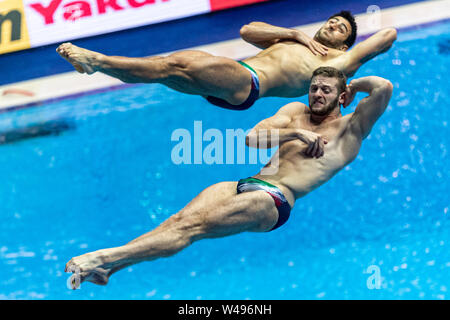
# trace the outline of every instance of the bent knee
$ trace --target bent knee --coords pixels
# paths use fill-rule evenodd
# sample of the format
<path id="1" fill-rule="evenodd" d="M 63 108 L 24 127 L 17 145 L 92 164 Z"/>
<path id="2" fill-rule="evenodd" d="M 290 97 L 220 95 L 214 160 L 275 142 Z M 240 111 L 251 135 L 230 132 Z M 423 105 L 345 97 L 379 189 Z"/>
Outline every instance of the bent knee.
<path id="1" fill-rule="evenodd" d="M 164 61 L 168 68 L 177 69 L 186 69 L 191 62 L 189 58 L 172 55 L 165 58 Z"/>
<path id="2" fill-rule="evenodd" d="M 191 72 L 198 69 L 199 65 L 202 65 L 202 60 L 204 60 L 205 56 L 196 54 L 191 54 L 187 52 L 182 52 L 166 56 L 164 60 L 168 69 L 174 71 Z M 210 57 L 209 53 L 206 57 Z"/>

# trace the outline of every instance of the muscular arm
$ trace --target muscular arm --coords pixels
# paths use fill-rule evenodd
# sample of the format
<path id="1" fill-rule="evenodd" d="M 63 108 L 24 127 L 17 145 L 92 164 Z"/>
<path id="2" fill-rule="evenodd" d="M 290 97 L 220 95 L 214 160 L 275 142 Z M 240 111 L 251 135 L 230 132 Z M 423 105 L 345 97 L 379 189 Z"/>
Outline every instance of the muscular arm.
<path id="1" fill-rule="evenodd" d="M 282 40 L 290 40 L 298 42 L 306 46 L 311 50 L 313 54 L 317 54 L 326 55 L 328 48 L 312 39 L 300 30 L 293 29 L 274 26 L 263 22 L 251 22 L 251 23 L 243 26 L 240 30 L 240 34 L 243 40 L 261 49 L 265 49 Z"/>
<path id="2" fill-rule="evenodd" d="M 285 105 L 275 115 L 260 122 L 250 131 L 246 138 L 246 142 L 247 146 L 252 147 L 265 149 L 266 148 L 272 148 L 288 141 L 299 139 L 308 145 L 305 151 L 305 154 L 313 157 L 319 157 L 323 155 L 323 147 L 326 142 L 317 134 L 313 132 L 299 128 L 289 128 L 289 126 L 293 120 L 294 116 L 304 112 L 305 106 L 301 103 L 296 102 Z"/>
<path id="3" fill-rule="evenodd" d="M 350 123 L 351 132 L 359 139 L 365 139 L 369 134 L 373 126 L 378 119 L 384 112 L 389 102 L 393 89 L 391 82 L 382 78 L 373 76 L 352 80 L 348 86 L 348 90 L 351 91 L 353 96 L 358 92 L 365 92 L 369 93 L 369 96 L 360 101 L 357 106 L 355 111 L 352 116 Z"/>
<path id="4" fill-rule="evenodd" d="M 358 44 L 351 50 L 346 54 L 346 60 L 344 70 L 347 75 L 353 76 L 360 66 L 376 56 L 389 50 L 393 43 L 397 37 L 397 32 L 395 28 L 387 28 L 378 32 L 367 39 L 363 41 Z"/>
<path id="5" fill-rule="evenodd" d="M 250 22 L 252 23 L 243 26 L 240 30 L 240 34 L 243 40 L 259 48 L 263 49 L 267 48 L 281 40 L 289 39 L 295 41 L 298 30 L 274 26 L 263 22 Z"/>

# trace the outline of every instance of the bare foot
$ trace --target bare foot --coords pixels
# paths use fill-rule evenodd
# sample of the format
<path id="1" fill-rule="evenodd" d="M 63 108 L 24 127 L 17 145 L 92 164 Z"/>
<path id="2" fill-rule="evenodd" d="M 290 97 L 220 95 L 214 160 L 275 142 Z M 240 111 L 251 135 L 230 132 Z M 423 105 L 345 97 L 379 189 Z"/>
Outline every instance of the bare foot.
<path id="1" fill-rule="evenodd" d="M 104 262 L 103 256 L 100 250 L 93 252 L 89 253 L 76 257 L 72 258 L 66 265 L 65 272 L 72 272 L 73 274 L 70 279 L 70 282 L 72 289 L 77 289 L 82 282 L 87 281 L 100 285 L 105 285 L 108 283 L 109 277 L 112 273 L 112 268 L 108 267 Z"/>
<path id="2" fill-rule="evenodd" d="M 73 65 L 73 66 L 78 72 L 83 73 L 92 74 L 97 71 L 95 68 L 98 61 L 97 60 L 100 54 L 95 52 L 78 47 L 70 43 L 62 43 L 56 50 L 63 58 Z"/>

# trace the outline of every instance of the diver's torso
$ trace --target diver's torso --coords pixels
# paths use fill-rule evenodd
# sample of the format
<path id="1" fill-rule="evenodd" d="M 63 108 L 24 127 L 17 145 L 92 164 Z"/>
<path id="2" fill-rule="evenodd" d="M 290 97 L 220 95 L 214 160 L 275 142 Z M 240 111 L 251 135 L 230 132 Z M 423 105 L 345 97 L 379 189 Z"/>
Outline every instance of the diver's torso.
<path id="1" fill-rule="evenodd" d="M 291 97 L 297 97 L 308 93 L 310 81 L 313 71 L 321 66 L 332 66 L 339 69 L 342 60 L 341 56 L 346 53 L 333 49 L 329 49 L 327 56 L 315 55 L 305 46 L 293 41 L 284 41 L 273 45 L 253 57 L 243 60 L 248 64 L 257 72 L 260 79 L 260 97 L 268 96 Z"/>
<path id="2" fill-rule="evenodd" d="M 304 115 L 298 117 L 291 122 L 288 128 L 299 128 L 315 132 L 328 141 L 324 149 L 324 156 L 317 158 L 312 158 L 304 154 L 307 145 L 299 139 L 288 141 L 280 145 L 278 150 L 270 162 L 266 165 L 265 169 L 277 166 L 277 170 L 274 174 L 266 175 L 264 170 L 255 177 L 277 185 L 283 192 L 291 193 L 291 200 L 300 198 L 329 180 L 338 172 L 355 158 L 360 148 L 361 140 L 353 137 L 349 131 L 349 123 L 352 113 L 332 121 L 323 126 L 314 128 L 310 127 Z M 278 158 L 278 167 L 276 162 Z"/>

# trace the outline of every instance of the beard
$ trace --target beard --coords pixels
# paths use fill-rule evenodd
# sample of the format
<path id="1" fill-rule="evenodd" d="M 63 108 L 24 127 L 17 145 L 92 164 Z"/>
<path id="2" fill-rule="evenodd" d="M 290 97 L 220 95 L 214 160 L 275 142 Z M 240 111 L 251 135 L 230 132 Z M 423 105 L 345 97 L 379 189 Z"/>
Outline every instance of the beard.
<path id="1" fill-rule="evenodd" d="M 339 107 L 339 95 L 337 98 L 332 101 L 328 104 L 324 106 L 322 105 L 318 108 L 315 107 L 315 104 L 311 105 L 310 109 L 313 114 L 320 116 L 325 116 L 331 113 L 335 108 Z"/>
<path id="2" fill-rule="evenodd" d="M 330 48 L 332 48 L 336 49 L 337 47 L 337 46 L 331 38 L 330 39 L 329 32 L 329 31 L 326 30 L 324 26 L 323 28 L 319 29 L 315 35 L 314 38 L 314 40 Z M 326 34 L 327 32 L 328 32 L 328 34 Z"/>

